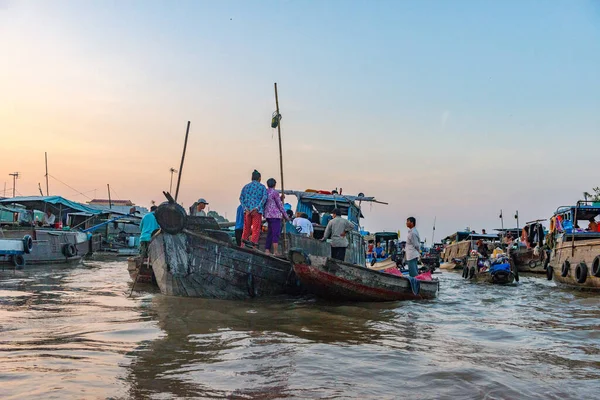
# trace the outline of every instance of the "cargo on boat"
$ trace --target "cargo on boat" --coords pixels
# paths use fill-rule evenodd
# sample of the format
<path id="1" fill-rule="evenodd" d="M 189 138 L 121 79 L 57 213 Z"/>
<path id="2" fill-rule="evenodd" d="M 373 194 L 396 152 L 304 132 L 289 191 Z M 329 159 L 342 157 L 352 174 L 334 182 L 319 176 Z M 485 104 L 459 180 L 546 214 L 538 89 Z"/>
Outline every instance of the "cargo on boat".
<path id="1" fill-rule="evenodd" d="M 340 301 L 363 301 L 367 302 L 409 300 L 432 299 L 436 297 L 439 287 L 439 281 L 435 279 L 428 281 L 422 281 L 397 274 L 392 274 L 377 270 L 370 269 L 363 265 L 356 265 L 326 257 L 309 255 L 300 249 L 291 249 L 290 255 L 296 276 L 309 292 L 320 297 Z"/>
<path id="2" fill-rule="evenodd" d="M 519 275 L 518 271 L 508 256 L 503 254 L 497 257 L 485 258 L 475 254 L 468 258 L 466 266 L 463 270 L 462 277 L 466 280 L 474 282 L 484 282 L 494 284 L 509 284 L 519 280 Z"/>
<path id="3" fill-rule="evenodd" d="M 501 237 L 505 237 L 509 232 L 513 238 L 520 238 L 520 240 L 516 240 L 513 245 L 508 247 L 507 251 L 512 261 L 519 272 L 538 273 L 546 273 L 546 267 L 548 260 L 545 249 L 545 232 L 540 220 L 529 222 L 521 229 L 516 228 L 510 229 L 500 230 Z"/>
<path id="4" fill-rule="evenodd" d="M 562 206 L 557 209 L 550 221 L 550 226 L 546 241 L 547 245 L 550 249 L 549 262 L 547 269 L 547 278 L 563 285 L 585 289 L 600 290 L 600 233 L 597 228 L 597 223 L 592 223 L 600 214 L 600 207 L 588 201 L 579 201 L 573 206 Z M 589 225 L 587 229 L 578 227 L 580 223 Z"/>

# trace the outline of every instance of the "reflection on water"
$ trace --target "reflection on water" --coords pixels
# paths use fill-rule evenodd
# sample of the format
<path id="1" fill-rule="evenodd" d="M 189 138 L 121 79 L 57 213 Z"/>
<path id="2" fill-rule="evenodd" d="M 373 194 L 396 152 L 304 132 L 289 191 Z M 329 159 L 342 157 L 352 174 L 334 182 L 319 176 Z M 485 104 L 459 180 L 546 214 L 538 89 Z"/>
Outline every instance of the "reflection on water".
<path id="1" fill-rule="evenodd" d="M 37 267 L 15 272 L 0 272 L 0 398 L 8 398 L 242 398 L 432 398 L 499 398 L 516 399 L 539 398 L 595 398 L 600 374 L 600 296 L 561 289 L 541 277 L 525 276 L 514 288 L 465 283 L 456 273 L 443 273 L 440 297 L 436 301 L 374 304 L 332 304 L 308 298 L 293 299 L 285 298 L 240 302 L 165 297 L 155 292 L 138 291 L 129 299 L 130 282 L 124 262 L 93 262 L 73 267 Z"/>

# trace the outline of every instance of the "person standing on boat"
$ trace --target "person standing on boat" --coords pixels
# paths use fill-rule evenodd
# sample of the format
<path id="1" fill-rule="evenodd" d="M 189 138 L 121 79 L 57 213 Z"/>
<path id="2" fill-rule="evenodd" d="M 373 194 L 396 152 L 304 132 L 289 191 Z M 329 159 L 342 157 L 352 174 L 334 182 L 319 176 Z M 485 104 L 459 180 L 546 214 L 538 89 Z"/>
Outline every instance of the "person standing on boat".
<path id="1" fill-rule="evenodd" d="M 190 207 L 190 215 L 193 216 L 206 216 L 206 212 L 204 210 L 209 203 L 203 198 L 200 198 L 197 202 L 193 202 L 195 203 Z"/>
<path id="2" fill-rule="evenodd" d="M 160 227 L 155 217 L 155 211 L 157 210 L 157 206 L 152 206 L 149 213 L 145 215 L 142 219 L 140 223 L 140 255 L 143 262 L 148 256 L 148 247 L 150 242 L 152 238 L 152 234 L 157 230 L 161 228 Z"/>
<path id="3" fill-rule="evenodd" d="M 273 177 L 267 180 L 267 199 L 265 205 L 265 210 L 264 214 L 268 224 L 267 239 L 266 237 L 265 251 L 268 253 L 277 254 L 278 252 L 278 244 L 281 232 L 282 224 L 281 226 L 282 219 L 289 220 L 289 219 L 281 199 L 281 195 L 276 191 L 276 181 Z"/>
<path id="4" fill-rule="evenodd" d="M 348 245 L 348 241 L 346 237 L 346 234 L 354 229 L 354 225 L 348 220 L 341 218 L 341 211 L 336 207 L 331 214 L 332 218 L 328 223 L 323 238 L 320 240 L 324 241 L 331 238 L 331 258 L 343 261 L 345 260 L 345 255 Z"/>
<path id="5" fill-rule="evenodd" d="M 235 233 L 236 243 L 238 247 L 241 246 L 244 223 L 244 210 L 241 204 L 240 204 L 237 209 L 236 214 L 235 229 Z"/>
<path id="6" fill-rule="evenodd" d="M 416 219 L 413 217 L 409 217 L 406 222 L 406 225 L 408 229 L 408 232 L 405 249 L 405 258 L 409 271 L 409 276 L 414 277 L 418 275 L 418 271 L 417 262 L 420 256 L 420 238 L 419 233 L 415 227 L 416 225 Z"/>
<path id="7" fill-rule="evenodd" d="M 267 191 L 264 185 L 261 184 L 261 175 L 258 171 L 254 170 L 252 174 L 252 181 L 243 187 L 240 197 L 240 202 L 244 211 L 244 224 L 242 236 L 242 242 L 249 240 L 257 246 L 260 237 L 262 218 L 264 212 L 264 208 L 267 198 Z"/>

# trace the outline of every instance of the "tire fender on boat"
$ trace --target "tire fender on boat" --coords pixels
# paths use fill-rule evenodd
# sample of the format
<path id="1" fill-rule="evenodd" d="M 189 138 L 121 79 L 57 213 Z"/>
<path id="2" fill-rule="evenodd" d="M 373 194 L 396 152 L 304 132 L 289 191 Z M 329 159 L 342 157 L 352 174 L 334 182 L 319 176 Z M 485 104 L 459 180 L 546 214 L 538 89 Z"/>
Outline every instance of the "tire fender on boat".
<path id="1" fill-rule="evenodd" d="M 13 265 L 14 265 L 16 269 L 22 269 L 25 265 L 26 263 L 23 255 L 19 254 L 17 254 L 12 257 Z"/>
<path id="2" fill-rule="evenodd" d="M 562 264 L 561 269 L 561 276 L 564 277 L 568 276 L 570 268 L 570 262 L 568 261 L 566 261 Z"/>
<path id="3" fill-rule="evenodd" d="M 546 266 L 546 274 L 547 280 L 551 281 L 553 278 L 553 268 L 549 266 Z"/>
<path id="4" fill-rule="evenodd" d="M 463 266 L 462 273 L 462 278 L 467 279 L 468 277 L 468 268 L 464 267 Z"/>
<path id="5" fill-rule="evenodd" d="M 33 240 L 31 236 L 30 235 L 26 235 L 23 237 L 23 241 L 24 251 L 26 254 L 30 254 L 33 248 Z"/>
<path id="6" fill-rule="evenodd" d="M 595 257 L 592 263 L 592 267 L 591 271 L 592 275 L 596 277 L 600 277 L 600 255 L 599 255 Z"/>
<path id="7" fill-rule="evenodd" d="M 588 274 L 588 268 L 585 262 L 581 261 L 577 266 L 575 270 L 575 277 L 577 282 L 579 283 L 583 283 L 586 281 Z"/>
<path id="8" fill-rule="evenodd" d="M 513 273 L 515 281 L 518 282 L 519 282 L 519 275 L 518 268 L 515 263 L 511 260 L 510 263 L 511 272 Z"/>
<path id="9" fill-rule="evenodd" d="M 75 256 L 75 255 L 77 251 L 76 247 L 72 244 L 68 243 L 64 245 L 62 251 L 64 256 L 68 258 Z"/>

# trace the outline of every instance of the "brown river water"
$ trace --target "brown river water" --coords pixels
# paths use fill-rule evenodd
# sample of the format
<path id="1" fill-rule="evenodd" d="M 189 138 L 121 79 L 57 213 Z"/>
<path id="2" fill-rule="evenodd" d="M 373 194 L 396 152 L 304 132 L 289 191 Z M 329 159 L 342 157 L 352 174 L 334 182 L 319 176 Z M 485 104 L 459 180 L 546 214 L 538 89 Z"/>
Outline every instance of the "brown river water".
<path id="1" fill-rule="evenodd" d="M 267 399 L 285 398 L 436 399 L 591 399 L 600 397 L 600 295 L 562 289 L 543 277 L 523 276 L 519 285 L 503 287 L 463 282 L 459 273 L 446 272 L 438 275 L 442 283 L 439 298 L 433 301 L 368 304 L 335 304 L 309 298 L 276 298 L 241 302 L 166 297 L 155 291 L 136 290 L 128 299 L 131 282 L 124 261 L 107 262 L 89 261 L 74 267 L 28 267 L 23 271 L 0 271 L 0 399 L 173 399 L 206 398 Z"/>

